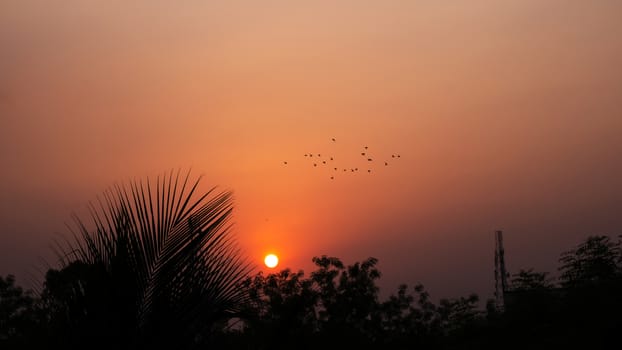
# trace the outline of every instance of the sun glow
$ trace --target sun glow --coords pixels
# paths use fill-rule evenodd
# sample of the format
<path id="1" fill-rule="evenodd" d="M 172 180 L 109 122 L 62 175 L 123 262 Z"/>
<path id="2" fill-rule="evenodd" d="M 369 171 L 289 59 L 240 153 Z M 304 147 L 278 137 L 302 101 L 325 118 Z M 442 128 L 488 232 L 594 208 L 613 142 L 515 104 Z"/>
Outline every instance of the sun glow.
<path id="1" fill-rule="evenodd" d="M 277 256 L 274 254 L 269 254 L 265 256 L 264 261 L 265 265 L 269 268 L 275 268 L 278 264 L 279 260 Z"/>

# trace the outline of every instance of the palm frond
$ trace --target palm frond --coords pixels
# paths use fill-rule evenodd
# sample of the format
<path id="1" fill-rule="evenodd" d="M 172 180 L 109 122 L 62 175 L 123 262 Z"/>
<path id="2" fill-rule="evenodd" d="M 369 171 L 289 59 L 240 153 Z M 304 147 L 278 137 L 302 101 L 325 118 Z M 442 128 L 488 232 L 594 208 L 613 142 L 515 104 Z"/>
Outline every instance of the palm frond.
<path id="1" fill-rule="evenodd" d="M 75 240 L 59 250 L 63 267 L 76 260 L 86 264 L 102 266 L 113 283 L 113 295 L 122 297 L 121 305 L 130 305 L 135 310 L 132 322 L 140 335 L 134 341 L 145 344 L 145 337 L 184 337 L 191 340 L 198 335 L 187 332 L 203 332 L 216 322 L 234 316 L 247 299 L 244 289 L 238 287 L 250 272 L 250 265 L 242 256 L 232 236 L 230 221 L 233 208 L 232 192 L 226 191 L 217 193 L 215 188 L 198 195 L 199 178 L 191 183 L 189 171 L 185 176 L 172 172 L 158 178 L 154 184 L 148 180 L 131 182 L 128 186 L 116 185 L 88 206 L 94 229 L 90 229 L 79 217 L 74 217 L 76 231 L 71 230 Z"/>

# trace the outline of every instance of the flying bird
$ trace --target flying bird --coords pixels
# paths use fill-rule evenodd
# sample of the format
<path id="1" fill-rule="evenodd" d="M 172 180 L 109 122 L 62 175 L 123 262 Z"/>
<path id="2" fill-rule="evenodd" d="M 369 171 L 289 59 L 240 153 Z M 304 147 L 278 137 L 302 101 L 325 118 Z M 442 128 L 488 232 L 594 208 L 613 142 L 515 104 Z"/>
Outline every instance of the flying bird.
<path id="1" fill-rule="evenodd" d="M 368 158 L 367 161 L 372 161 L 372 159 L 370 158 Z"/>
<path id="2" fill-rule="evenodd" d="M 383 163 L 385 164 L 386 167 L 388 164 L 388 162 Z"/>
<path id="3" fill-rule="evenodd" d="M 361 155 L 364 156 L 367 154 L 364 152 L 362 152 Z"/>
<path id="4" fill-rule="evenodd" d="M 335 142 L 337 140 L 334 138 L 332 138 L 332 141 Z"/>
<path id="5" fill-rule="evenodd" d="M 282 162 L 286 165 L 288 164 L 287 161 Z"/>
<path id="6" fill-rule="evenodd" d="M 314 163 L 313 166 L 316 167 L 317 165 L 317 163 Z"/>

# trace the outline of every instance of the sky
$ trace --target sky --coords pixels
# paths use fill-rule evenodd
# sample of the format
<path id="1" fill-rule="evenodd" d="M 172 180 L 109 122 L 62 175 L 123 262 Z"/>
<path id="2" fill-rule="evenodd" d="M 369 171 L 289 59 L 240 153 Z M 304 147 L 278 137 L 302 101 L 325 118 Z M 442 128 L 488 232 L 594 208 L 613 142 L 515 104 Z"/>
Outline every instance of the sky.
<path id="1" fill-rule="evenodd" d="M 329 254 L 350 263 L 372 256 L 379 259 L 382 295 L 395 291 L 399 283 L 423 283 L 434 297 L 457 297 L 473 292 L 488 298 L 494 291 L 494 230 L 504 231 L 507 269 L 512 273 L 529 268 L 556 274 L 559 255 L 592 234 L 622 235 L 622 21 L 622 3 L 616 0 L 482 1 L 276 1 L 66 1 L 2 0 L 0 10 L 0 275 L 12 273 L 26 286 L 54 256 L 50 248 L 54 240 L 67 236 L 71 213 L 83 213 L 88 203 L 114 184 L 161 175 L 177 168 L 203 178 L 202 186 L 235 192 L 234 232 L 244 252 L 260 271 L 265 253 L 278 253 L 281 268 L 312 270 L 311 257 Z"/>

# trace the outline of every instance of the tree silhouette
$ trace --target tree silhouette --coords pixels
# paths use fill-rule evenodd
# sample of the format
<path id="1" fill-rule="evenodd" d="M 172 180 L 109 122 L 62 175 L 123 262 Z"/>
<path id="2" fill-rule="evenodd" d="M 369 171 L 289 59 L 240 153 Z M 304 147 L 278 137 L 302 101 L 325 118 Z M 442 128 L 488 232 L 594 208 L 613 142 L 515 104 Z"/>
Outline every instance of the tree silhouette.
<path id="1" fill-rule="evenodd" d="M 36 299 L 30 291 L 24 291 L 22 288 L 15 285 L 15 278 L 12 274 L 5 277 L 0 276 L 0 348 L 5 349 L 12 349 L 36 347 L 39 344 L 36 336 L 41 329 L 40 320 L 42 315 L 39 311 L 36 304 Z"/>
<path id="2" fill-rule="evenodd" d="M 123 347 L 170 346 L 176 348 L 192 348 L 208 341 L 213 328 L 221 325 L 221 321 L 236 316 L 247 299 L 246 290 L 238 287 L 249 271 L 249 266 L 241 256 L 231 236 L 229 220 L 232 210 L 232 194 L 228 191 L 216 193 L 214 188 L 203 194 L 196 194 L 200 179 L 190 183 L 188 173 L 183 177 L 178 173 L 157 178 L 155 185 L 148 180 L 130 183 L 129 187 L 118 185 L 104 193 L 96 205 L 89 206 L 94 229 L 90 230 L 80 218 L 74 217 L 77 229 L 74 233 L 75 240 L 60 251 L 61 271 L 50 270 L 46 277 L 43 299 L 55 318 L 55 323 L 66 342 L 77 347 L 94 345 Z"/>
<path id="3" fill-rule="evenodd" d="M 553 285 L 551 281 L 548 277 L 548 272 L 534 272 L 533 268 L 526 270 L 522 269 L 516 274 L 512 275 L 511 288 L 512 291 L 532 291 L 547 290 L 553 288 Z"/>
<path id="4" fill-rule="evenodd" d="M 547 277 L 546 273 L 533 272 L 533 269 L 523 270 L 513 276 L 512 288 L 505 296 L 505 312 L 491 324 L 499 340 L 514 339 L 510 347 L 515 348 L 602 348 L 609 348 L 608 344 L 617 341 L 617 337 L 622 328 L 619 320 L 622 313 L 622 281 L 620 277 L 620 244 L 605 236 L 591 236 L 573 248 L 560 255 L 560 286 L 556 287 Z"/>
<path id="5" fill-rule="evenodd" d="M 311 273 L 311 278 L 319 288 L 319 326 L 322 335 L 344 346 L 365 347 L 376 340 L 379 321 L 374 315 L 378 307 L 378 288 L 375 281 L 380 277 L 380 272 L 375 266 L 378 260 L 370 257 L 364 261 L 345 267 L 338 258 L 324 256 L 312 258 L 313 262 L 318 266 L 317 270 Z"/>
<path id="6" fill-rule="evenodd" d="M 317 268 L 307 279 L 302 271 L 294 273 L 287 269 L 265 276 L 260 273 L 254 277 L 247 279 L 244 285 L 248 288 L 251 299 L 243 334 L 257 348 L 297 348 L 310 349 L 320 347 L 334 348 L 343 346 L 358 347 L 366 347 L 374 343 L 379 323 L 377 315 L 378 307 L 378 288 L 375 283 L 381 274 L 375 267 L 377 260 L 373 258 L 346 267 L 338 258 L 324 256 L 312 258 Z"/>
<path id="7" fill-rule="evenodd" d="M 622 255 L 620 249 L 620 242 L 612 242 L 608 236 L 590 236 L 582 243 L 572 250 L 562 253 L 560 260 L 562 264 L 560 268 L 562 285 L 566 287 L 579 287 L 603 283 L 614 280 L 619 278 L 622 271 L 620 263 L 622 259 Z"/>
<path id="8" fill-rule="evenodd" d="M 378 288 L 376 284 L 381 272 L 376 268 L 377 259 L 371 258 L 346 266 L 337 257 L 321 256 L 312 259 L 317 268 L 306 279 L 302 271 L 293 274 L 288 268 L 280 272 L 266 275 L 260 273 L 244 282 L 251 296 L 250 309 L 242 331 L 234 333 L 232 338 L 240 349 L 252 344 L 255 349 L 288 349 L 293 347 L 304 349 L 329 348 L 349 348 L 366 349 L 385 348 L 439 347 L 445 338 L 456 344 L 466 338 L 464 334 L 476 323 L 484 319 L 476 307 L 478 298 L 475 294 L 465 298 L 444 299 L 436 306 L 420 283 L 413 290 L 414 294 L 410 294 L 406 285 L 399 286 L 397 293 L 384 302 L 378 300 Z"/>
<path id="9" fill-rule="evenodd" d="M 439 307 L 432 302 L 429 294 L 422 284 L 418 284 L 413 288 L 414 294 L 409 293 L 407 285 L 403 284 L 398 287 L 397 294 L 391 296 L 380 305 L 380 311 L 379 316 L 381 320 L 382 328 L 381 344 L 385 347 L 396 348 L 406 348 L 421 347 L 425 348 L 438 347 L 438 342 L 443 333 L 441 316 L 439 312 Z"/>
<path id="10" fill-rule="evenodd" d="M 257 344 L 264 344 L 266 349 L 283 348 L 309 348 L 318 329 L 316 310 L 319 295 L 311 280 L 305 277 L 302 271 L 293 274 L 288 268 L 281 271 L 264 276 L 261 272 L 245 281 L 244 285 L 249 291 L 250 299 L 249 308 L 245 316 L 245 334 Z"/>
<path id="11" fill-rule="evenodd" d="M 436 305 L 421 283 L 411 290 L 404 284 L 384 302 L 379 301 L 377 281 L 381 275 L 374 257 L 347 266 L 335 257 L 324 256 L 312 258 L 316 268 L 307 278 L 303 271 L 293 272 L 287 268 L 277 273 L 248 276 L 248 266 L 239 256 L 230 235 L 227 219 L 231 211 L 231 194 L 209 192 L 193 200 L 198 181 L 188 187 L 188 175 L 180 181 L 179 173 L 157 180 L 154 188 L 147 183 L 133 183 L 128 191 L 119 186 L 106 193 L 97 210 L 90 206 L 95 229 L 90 230 L 78 218 L 75 239 L 61 254 L 62 268 L 48 270 L 40 299 L 17 287 L 13 276 L 0 277 L 0 345 L 1 349 L 42 347 L 53 348 L 194 348 L 205 347 L 251 349 L 375 349 L 379 348 L 492 349 L 502 344 L 507 349 L 540 348 L 607 348 L 617 340 L 622 329 L 622 260 L 621 245 L 606 236 L 593 236 L 560 255 L 560 286 L 552 283 L 547 273 L 526 269 L 513 275 L 510 288 L 505 295 L 505 308 L 499 309 L 489 300 L 487 315 L 477 308 L 478 295 L 441 300 Z"/>
<path id="12" fill-rule="evenodd" d="M 622 267 L 620 263 L 620 242 L 612 242 L 608 236 L 590 236 L 583 242 L 569 251 L 562 253 L 560 259 L 561 285 L 565 288 L 564 307 L 560 320 L 566 330 L 570 330 L 575 344 L 589 346 L 593 348 L 604 347 L 612 341 L 616 341 L 619 333 L 622 329 L 620 318 L 622 314 Z"/>

